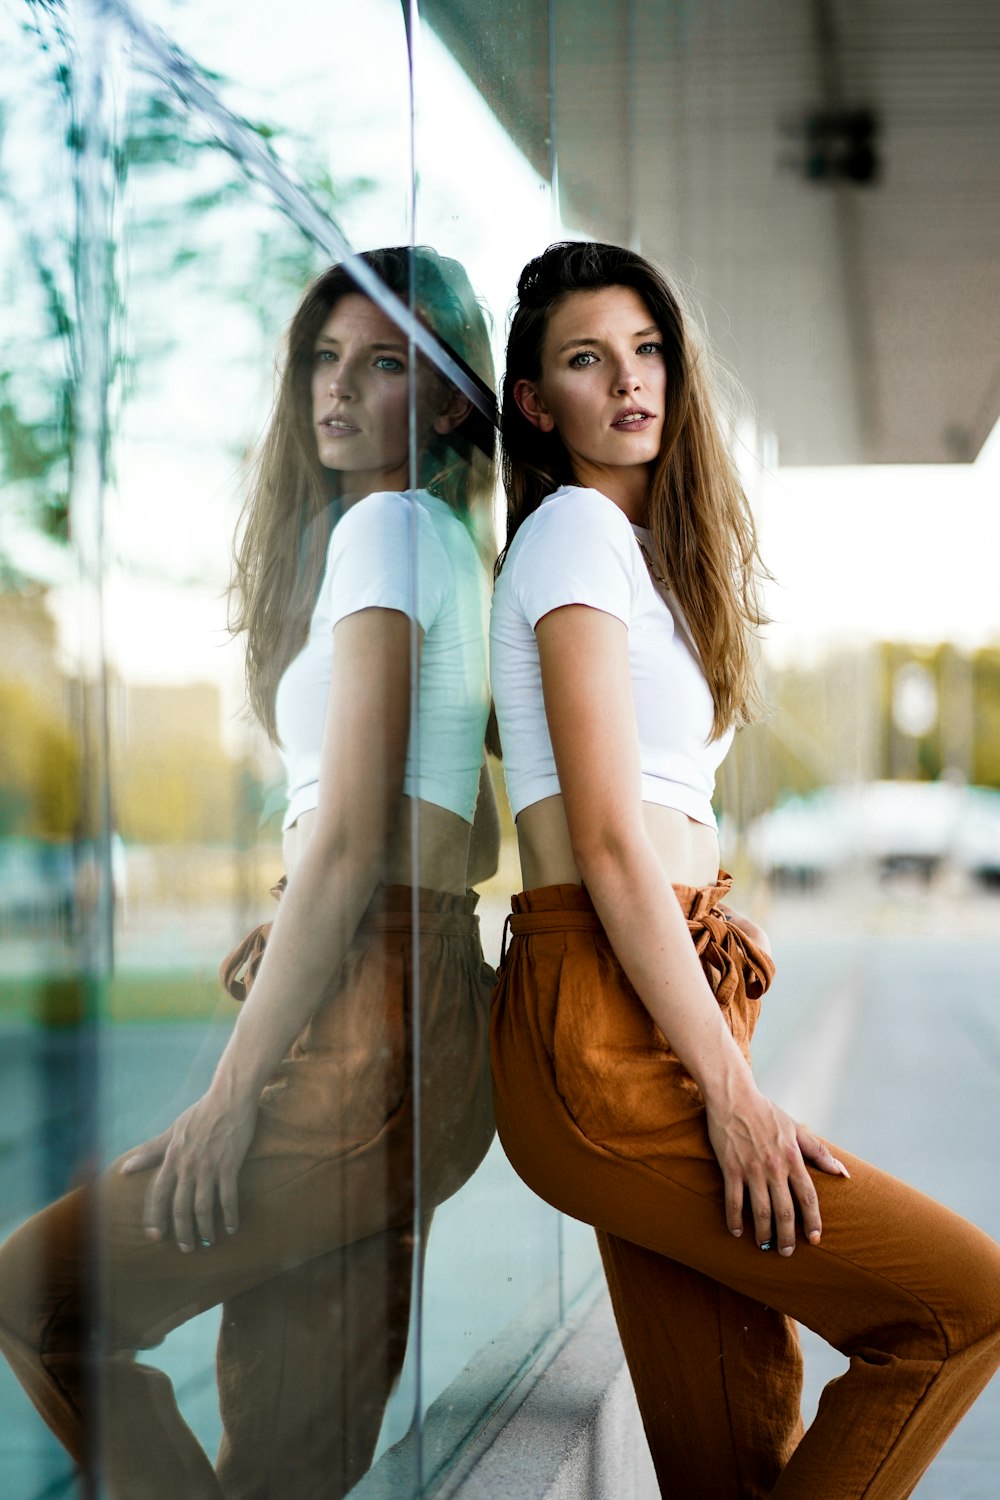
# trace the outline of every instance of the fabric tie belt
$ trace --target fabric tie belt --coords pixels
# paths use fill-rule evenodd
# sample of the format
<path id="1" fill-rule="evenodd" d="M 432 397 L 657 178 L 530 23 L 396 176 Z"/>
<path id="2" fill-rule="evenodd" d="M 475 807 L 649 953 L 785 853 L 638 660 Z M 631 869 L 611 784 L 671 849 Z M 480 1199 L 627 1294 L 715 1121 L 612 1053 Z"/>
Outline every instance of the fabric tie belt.
<path id="1" fill-rule="evenodd" d="M 742 981 L 750 998 L 760 998 L 775 975 L 772 957 L 730 920 L 718 906 L 705 899 L 706 892 L 682 888 L 681 906 L 689 905 L 685 916 L 688 930 L 703 966 L 713 973 L 713 988 L 720 1004 L 727 1004 Z M 597 912 L 591 908 L 555 908 L 530 911 L 516 911 L 507 917 L 504 927 L 500 964 L 506 959 L 508 933 L 513 937 L 558 931 L 587 931 L 601 933 L 608 940 Z M 688 896 L 700 898 L 688 904 Z M 717 888 L 708 888 L 713 896 Z"/>
<path id="2" fill-rule="evenodd" d="M 375 933 L 398 932 L 445 936 L 478 937 L 480 920 L 473 910 L 476 900 L 474 892 L 463 896 L 403 887 L 383 887 L 378 890 L 359 924 L 355 938 Z M 267 922 L 252 929 L 223 959 L 219 972 L 221 983 L 232 998 L 242 1003 L 250 991 L 262 960 L 273 923 Z M 271 894 L 279 901 L 288 883 L 285 876 L 271 890 Z M 427 903 L 444 903 L 444 909 L 434 909 Z"/>

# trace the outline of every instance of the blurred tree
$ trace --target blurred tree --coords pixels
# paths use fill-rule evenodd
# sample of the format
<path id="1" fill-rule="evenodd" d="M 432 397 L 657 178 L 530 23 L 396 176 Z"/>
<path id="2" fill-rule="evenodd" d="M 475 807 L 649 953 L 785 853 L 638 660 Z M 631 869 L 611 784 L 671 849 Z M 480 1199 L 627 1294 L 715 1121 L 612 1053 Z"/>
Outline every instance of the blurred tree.
<path id="1" fill-rule="evenodd" d="M 723 766 L 720 780 L 721 806 L 747 820 L 787 796 L 803 794 L 827 784 L 884 779 L 936 780 L 945 775 L 980 785 L 1000 788 L 1000 645 L 969 653 L 948 642 L 931 645 L 889 641 L 826 655 L 813 665 L 769 670 L 764 687 L 771 711 L 762 723 L 738 734 L 732 755 Z M 922 668 L 934 690 L 936 710 L 924 733 L 908 733 L 893 710 L 893 694 L 901 671 L 914 664 Z"/>
<path id="2" fill-rule="evenodd" d="M 973 690 L 971 780 L 978 785 L 1000 788 L 1000 646 L 993 646 L 974 652 L 972 658 L 972 676 Z"/>
<path id="3" fill-rule="evenodd" d="M 117 826 L 126 842 L 151 843 L 232 843 L 237 789 L 234 763 L 220 749 L 214 750 L 201 742 L 177 738 L 165 743 L 157 753 L 112 762 L 112 775 L 116 790 Z"/>
<path id="4" fill-rule="evenodd" d="M 882 734 L 879 716 L 877 663 L 873 650 L 834 650 L 814 664 L 765 669 L 763 685 L 768 711 L 763 721 L 738 733 L 732 753 L 720 768 L 719 799 L 721 808 L 742 825 L 789 796 L 805 794 L 822 786 L 869 780 L 881 774 Z"/>
<path id="5" fill-rule="evenodd" d="M 73 292 L 77 227 L 74 169 L 87 126 L 76 106 L 70 11 L 57 0 L 30 0 L 17 21 L 12 12 L 0 19 L 0 292 L 6 309 L 0 332 L 0 588 L 13 604 L 27 595 L 31 578 L 67 580 L 63 545 L 70 539 L 69 499 L 78 405 L 80 335 Z M 109 334 L 110 428 L 139 384 L 156 391 L 164 356 L 184 337 L 177 310 L 183 304 L 201 327 L 222 327 L 228 342 L 236 320 L 250 335 L 234 341 L 231 358 L 270 359 L 279 322 L 321 264 L 314 244 L 243 175 L 237 150 L 214 139 L 202 120 L 173 94 L 165 78 L 115 63 L 114 89 L 121 114 L 111 164 L 120 191 L 117 221 L 88 228 L 106 239 L 107 274 L 120 295 Z M 113 799 L 120 831 L 133 840 L 231 839 L 262 801 L 263 791 L 222 751 L 176 741 L 133 760 L 122 741 L 112 744 Z M 0 689 L 0 832 L 68 836 L 78 822 L 82 759 L 101 777 L 101 759 L 91 744 L 87 757 L 68 729 L 23 678 Z M 337 184 L 307 142 L 269 123 L 243 122 L 256 139 L 280 145 L 292 171 L 326 214 L 371 186 L 360 177 Z M 120 569 L 135 568 L 108 525 L 108 555 Z M 38 671 L 59 680 L 62 672 L 53 650 Z M 222 79 L 199 69 L 202 80 L 221 91 Z M 237 461 L 247 444 L 232 449 Z"/>
<path id="6" fill-rule="evenodd" d="M 74 736 L 46 702 L 29 684 L 19 681 L 0 681 L 0 724 L 4 725 L 0 742 L 0 836 L 26 836 L 53 839 L 69 838 L 79 820 L 79 753 Z"/>
<path id="7" fill-rule="evenodd" d="M 34 2 L 24 10 L 7 47 L 0 47 L 0 253 L 0 287 L 11 313 L 0 330 L 0 470 L 6 511 L 45 537 L 66 541 L 78 378 L 78 342 L 73 293 L 74 224 L 73 160 L 86 125 L 75 118 L 72 39 L 62 4 Z M 126 109 L 112 163 L 126 206 L 124 239 L 108 243 L 109 275 L 117 259 L 120 282 L 127 271 L 130 306 L 153 302 L 169 286 L 173 299 L 198 285 L 218 307 L 221 298 L 246 311 L 273 345 L 276 310 L 287 308 L 320 267 L 315 246 L 277 210 L 262 207 L 260 191 L 242 178 L 234 151 L 214 139 L 159 78 L 136 70 L 127 78 Z M 291 169 L 326 213 L 371 187 L 362 177 L 338 184 L 307 143 L 266 122 L 244 122 L 248 130 L 269 144 L 282 139 Z M 110 329 L 112 406 L 121 404 L 134 386 L 138 363 L 154 363 L 176 338 L 170 316 L 137 330 Z M 0 587 L 24 575 L 24 567 L 0 537 Z M 41 148 L 45 172 L 23 172 L 20 157 Z M 234 264 L 231 249 L 234 242 L 253 249 Z M 204 81 L 221 90 L 221 77 L 199 69 Z M 235 215 L 244 215 L 243 234 L 233 233 Z"/>

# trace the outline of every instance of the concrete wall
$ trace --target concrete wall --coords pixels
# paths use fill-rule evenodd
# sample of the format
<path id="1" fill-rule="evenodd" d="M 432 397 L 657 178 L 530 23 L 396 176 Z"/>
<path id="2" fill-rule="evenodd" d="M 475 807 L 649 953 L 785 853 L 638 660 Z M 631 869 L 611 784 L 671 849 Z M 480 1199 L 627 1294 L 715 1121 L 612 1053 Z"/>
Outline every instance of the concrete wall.
<path id="1" fill-rule="evenodd" d="M 606 1291 L 580 1320 L 552 1358 L 534 1369 L 514 1410 L 509 1402 L 476 1439 L 437 1494 L 441 1500 L 595 1500 L 658 1500 L 659 1493 Z"/>

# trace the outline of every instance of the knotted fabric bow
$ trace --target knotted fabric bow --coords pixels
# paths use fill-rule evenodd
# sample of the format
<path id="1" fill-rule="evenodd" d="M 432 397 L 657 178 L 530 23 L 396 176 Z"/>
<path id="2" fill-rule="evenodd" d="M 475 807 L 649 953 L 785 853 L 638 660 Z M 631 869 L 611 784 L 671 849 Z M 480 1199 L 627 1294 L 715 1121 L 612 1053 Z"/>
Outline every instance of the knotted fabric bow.
<path id="1" fill-rule="evenodd" d="M 219 972 L 221 982 L 231 997 L 241 1003 L 247 998 L 256 976 L 273 923 L 269 922 L 255 927 L 228 953 L 221 963 Z M 287 877 L 283 876 L 271 889 L 271 893 L 278 901 L 287 885 Z"/>
<path id="2" fill-rule="evenodd" d="M 731 880 L 726 876 L 718 885 L 693 892 L 695 899 L 686 913 L 687 926 L 702 963 L 717 974 L 716 997 L 721 1005 L 729 1004 L 743 979 L 749 999 L 759 999 L 774 978 L 775 967 L 771 955 L 756 943 L 728 916 L 719 903 L 731 887 Z"/>

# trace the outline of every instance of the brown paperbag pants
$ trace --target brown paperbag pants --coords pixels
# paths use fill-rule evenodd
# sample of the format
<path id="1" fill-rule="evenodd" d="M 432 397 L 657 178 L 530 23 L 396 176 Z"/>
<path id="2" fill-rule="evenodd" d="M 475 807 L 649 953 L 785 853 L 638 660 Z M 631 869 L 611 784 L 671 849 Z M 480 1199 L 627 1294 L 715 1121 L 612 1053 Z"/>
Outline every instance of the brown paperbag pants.
<path id="1" fill-rule="evenodd" d="M 818 1248 L 801 1239 L 791 1258 L 759 1251 L 749 1213 L 742 1238 L 733 1238 L 725 1226 L 722 1176 L 709 1143 L 700 1094 L 630 986 L 583 888 L 556 885 L 514 897 L 510 947 L 502 963 L 492 1012 L 491 1045 L 498 1132 L 512 1164 L 528 1185 L 556 1207 L 595 1226 L 616 1316 L 663 1496 L 684 1500 L 897 1500 L 910 1494 L 934 1454 L 1000 1363 L 1000 1249 L 987 1235 L 926 1197 L 835 1147 L 852 1179 L 813 1172 L 824 1221 Z M 731 882 L 722 875 L 714 888 L 674 887 L 719 1003 L 747 1056 L 761 995 L 771 976 L 770 962 L 718 910 Z M 849 1371 L 826 1387 L 814 1422 L 803 1435 L 800 1414 L 801 1362 L 793 1319 L 804 1322 L 850 1359 Z"/>
<path id="2" fill-rule="evenodd" d="M 386 1402 L 403 1363 L 408 1325 L 416 1207 L 413 1073 L 415 952 L 410 888 L 392 887 L 379 891 L 327 995 L 262 1096 L 256 1133 L 239 1179 L 240 1227 L 231 1238 L 220 1231 L 213 1246 L 182 1255 L 173 1241 L 149 1242 L 141 1226 L 149 1173 L 124 1176 L 113 1167 L 88 1190 L 73 1192 L 24 1224 L 0 1250 L 0 1347 L 40 1412 L 77 1462 L 101 1476 L 114 1500 L 328 1500 L 344 1495 L 370 1465 Z M 493 1132 L 486 1039 L 490 971 L 482 961 L 474 897 L 418 891 L 421 1159 L 419 1206 L 425 1230 L 433 1210 L 468 1179 L 488 1148 Z M 168 1377 L 134 1357 L 191 1317 L 221 1302 L 223 1315 L 216 1363 L 224 1436 L 215 1468 L 182 1419 Z"/>

